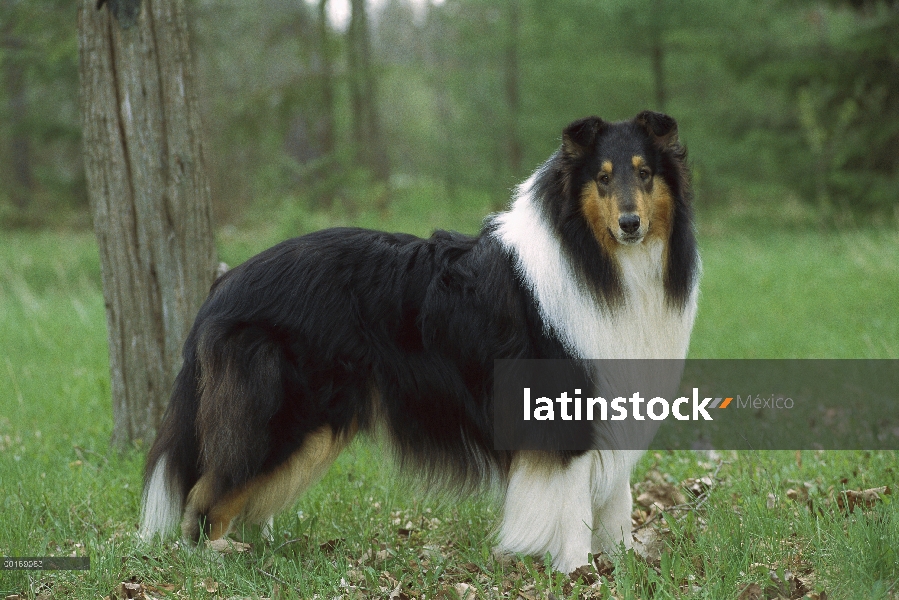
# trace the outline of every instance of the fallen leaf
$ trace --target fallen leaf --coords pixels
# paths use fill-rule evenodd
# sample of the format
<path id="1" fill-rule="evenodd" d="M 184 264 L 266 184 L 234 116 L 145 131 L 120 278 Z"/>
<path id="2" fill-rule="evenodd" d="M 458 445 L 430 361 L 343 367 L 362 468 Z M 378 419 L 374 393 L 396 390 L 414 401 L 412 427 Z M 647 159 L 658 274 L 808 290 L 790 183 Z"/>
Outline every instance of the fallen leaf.
<path id="1" fill-rule="evenodd" d="M 857 506 L 863 508 L 872 508 L 874 505 L 883 500 L 883 496 L 892 494 L 889 485 L 860 491 L 848 490 L 840 492 L 837 497 L 837 505 L 843 512 L 852 513 Z"/>
<path id="2" fill-rule="evenodd" d="M 614 573 L 614 565 L 610 559 L 604 554 L 594 556 L 594 565 L 598 574 L 607 578 L 607 579 L 611 579 Z"/>
<path id="3" fill-rule="evenodd" d="M 464 583 L 459 583 L 454 586 L 455 593 L 456 592 L 460 600 L 473 600 L 477 597 L 476 588 L 470 584 Z"/>
<path id="4" fill-rule="evenodd" d="M 144 587 L 141 583 L 135 581 L 121 582 L 115 589 L 111 595 L 112 598 L 116 600 L 145 600 Z"/>
<path id="5" fill-rule="evenodd" d="M 785 494 L 787 498 L 795 502 L 805 502 L 808 498 L 808 493 L 807 489 L 803 487 L 797 490 L 792 488 L 788 489 Z"/>
<path id="6" fill-rule="evenodd" d="M 686 504 L 686 498 L 679 488 L 667 482 L 660 483 L 644 482 L 640 488 L 641 492 L 636 499 L 637 503 L 647 508 L 660 510 L 664 510 L 676 505 Z"/>
<path id="7" fill-rule="evenodd" d="M 340 545 L 345 541 L 343 538 L 335 538 L 322 543 L 318 546 L 323 552 L 327 553 L 331 553 Z"/>
<path id="8" fill-rule="evenodd" d="M 534 585 L 529 585 L 522 587 L 519 591 L 518 600 L 537 600 L 537 597 Z"/>
<path id="9" fill-rule="evenodd" d="M 205 590 L 209 593 L 215 593 L 218 589 L 219 585 L 217 581 L 216 581 L 211 578 L 206 578 L 203 583 Z"/>
<path id="10" fill-rule="evenodd" d="M 663 541 L 657 530 L 651 527 L 647 527 L 637 531 L 633 534 L 634 540 L 633 548 L 635 553 L 642 557 L 647 562 L 653 564 L 657 564 L 660 560 L 663 547 Z"/>
<path id="11" fill-rule="evenodd" d="M 780 597 L 787 598 L 801 598 L 809 591 L 800 580 L 795 577 L 791 571 L 784 571 L 782 577 L 773 570 L 769 572 L 769 582 L 765 589 L 766 596 L 770 598 Z"/>
<path id="12" fill-rule="evenodd" d="M 680 487 L 695 497 L 699 497 L 708 491 L 713 486 L 713 479 L 709 476 L 705 476 L 700 478 L 688 478 L 681 482 Z"/>
<path id="13" fill-rule="evenodd" d="M 388 600 L 410 600 L 408 595 L 404 593 L 401 589 L 401 585 L 399 583 L 391 592 L 388 597 Z"/>
<path id="14" fill-rule="evenodd" d="M 761 586 L 758 584 L 753 582 L 745 586 L 740 592 L 736 600 L 763 600 L 764 598 L 763 592 Z"/>
<path id="15" fill-rule="evenodd" d="M 206 547 L 219 553 L 223 554 L 240 553 L 247 552 L 252 548 L 251 544 L 240 542 L 226 538 L 222 538 L 215 540 L 206 540 Z"/>
<path id="16" fill-rule="evenodd" d="M 588 585 L 595 583 L 598 579 L 598 577 L 590 565 L 584 565 L 579 567 L 578 567 L 569 574 L 569 577 L 573 583 L 579 580 Z"/>

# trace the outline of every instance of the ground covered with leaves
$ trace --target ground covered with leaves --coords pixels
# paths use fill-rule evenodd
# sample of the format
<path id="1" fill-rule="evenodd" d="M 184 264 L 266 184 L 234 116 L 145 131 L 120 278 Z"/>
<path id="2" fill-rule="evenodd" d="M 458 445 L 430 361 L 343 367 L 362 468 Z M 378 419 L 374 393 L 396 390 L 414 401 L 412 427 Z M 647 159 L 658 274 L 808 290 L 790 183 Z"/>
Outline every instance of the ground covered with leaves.
<path id="1" fill-rule="evenodd" d="M 569 575 L 551 571 L 540 558 L 496 555 L 492 550 L 497 513 L 495 497 L 463 500 L 420 493 L 397 473 L 381 469 L 379 448 L 363 440 L 344 454 L 323 482 L 292 510 L 276 519 L 276 541 L 268 542 L 252 529 L 196 549 L 173 539 L 142 546 L 136 540 L 136 512 L 122 521 L 110 519 L 98 527 L 67 529 L 73 538 L 46 541 L 41 553 L 91 556 L 90 572 L 6 572 L 7 598 L 41 598 L 96 597 L 110 600 L 176 598 L 326 598 L 453 599 L 502 598 L 532 600 L 547 598 L 737 598 L 741 600 L 862 597 L 899 598 L 899 513 L 893 500 L 896 472 L 894 453 L 815 452 L 727 453 L 672 452 L 646 455 L 633 484 L 634 549 L 618 556 L 599 556 Z M 66 468 L 99 473 L 119 459 L 81 453 L 85 458 Z M 136 511 L 135 494 L 124 491 L 129 503 Z M 87 508 L 72 504 L 70 516 Z M 856 597 L 852 590 L 862 585 L 865 593 Z"/>
<path id="2" fill-rule="evenodd" d="M 89 571 L 0 571 L 0 598 L 298 598 L 612 598 L 899 598 L 899 455 L 895 452 L 663 452 L 646 454 L 633 477 L 635 550 L 618 556 L 599 557 L 573 574 L 550 573 L 540 557 L 495 557 L 492 551 L 498 514 L 496 497 L 457 498 L 425 493 L 386 467 L 380 448 L 365 440 L 356 441 L 340 458 L 322 482 L 276 521 L 274 544 L 247 530 L 232 546 L 193 549 L 171 539 L 141 546 L 136 538 L 145 443 L 120 454 L 109 449 L 111 427 L 105 321 L 96 249 L 90 233 L 0 236 L 0 344 L 0 382 L 0 556 L 89 556 Z M 899 358 L 895 296 L 899 280 L 899 245 L 894 231 L 825 236 L 809 233 L 705 238 L 703 296 L 690 350 L 695 358 L 810 357 Z M 250 234 L 223 247 L 222 257 L 233 265 L 269 243 Z M 760 294 L 776 307 L 759 304 Z"/>

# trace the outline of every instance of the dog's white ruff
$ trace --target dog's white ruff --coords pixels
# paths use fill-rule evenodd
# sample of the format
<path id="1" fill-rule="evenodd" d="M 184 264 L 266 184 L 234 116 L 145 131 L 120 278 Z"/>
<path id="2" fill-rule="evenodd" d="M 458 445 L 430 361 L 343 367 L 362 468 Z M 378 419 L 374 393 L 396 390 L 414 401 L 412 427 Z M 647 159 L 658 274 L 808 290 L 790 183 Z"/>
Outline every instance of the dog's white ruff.
<path id="1" fill-rule="evenodd" d="M 539 171 L 518 187 L 510 210 L 497 216 L 495 236 L 514 255 L 517 270 L 535 297 L 544 324 L 572 355 L 584 359 L 685 359 L 697 305 L 697 286 L 692 290 L 684 310 L 671 308 L 666 301 L 663 282 L 663 244 L 657 240 L 618 248 L 615 254 L 620 266 L 625 298 L 623 305 L 611 309 L 598 305 L 584 283 L 580 281 L 533 196 L 533 185 Z M 632 546 L 630 475 L 642 452 L 637 450 L 592 450 L 572 461 L 565 469 L 548 469 L 538 453 L 519 453 L 513 461 L 506 492 L 503 520 L 499 532 L 499 550 L 541 556 L 549 551 L 555 568 L 566 573 L 588 562 L 588 553 L 615 552 L 621 545 Z"/>

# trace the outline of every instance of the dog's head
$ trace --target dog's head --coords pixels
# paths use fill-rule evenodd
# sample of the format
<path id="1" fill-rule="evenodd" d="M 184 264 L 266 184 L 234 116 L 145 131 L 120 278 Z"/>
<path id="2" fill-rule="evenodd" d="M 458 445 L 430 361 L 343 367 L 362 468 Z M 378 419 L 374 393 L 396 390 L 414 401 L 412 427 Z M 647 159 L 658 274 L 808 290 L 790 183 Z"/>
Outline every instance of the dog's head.
<path id="1" fill-rule="evenodd" d="M 651 237 L 667 240 L 672 226 L 676 189 L 683 176 L 684 151 L 678 141 L 675 119 L 661 113 L 643 111 L 630 121 L 609 123 L 597 117 L 589 117 L 573 122 L 564 129 L 561 157 L 565 165 L 568 191 L 579 199 L 580 209 L 598 242 L 612 252 L 620 245 L 638 244 Z"/>

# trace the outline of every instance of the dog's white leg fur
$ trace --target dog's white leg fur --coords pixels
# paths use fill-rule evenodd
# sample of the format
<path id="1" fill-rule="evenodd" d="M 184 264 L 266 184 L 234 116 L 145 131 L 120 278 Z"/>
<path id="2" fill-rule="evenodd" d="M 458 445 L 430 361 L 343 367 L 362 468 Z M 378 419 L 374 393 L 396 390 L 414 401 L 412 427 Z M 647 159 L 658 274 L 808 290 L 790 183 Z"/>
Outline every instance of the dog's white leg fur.
<path id="1" fill-rule="evenodd" d="M 568 572 L 588 562 L 588 554 L 591 549 L 591 531 L 593 516 L 591 486 L 591 472 L 595 470 L 596 452 L 589 452 L 575 459 L 564 469 L 560 469 L 539 452 L 521 452 L 513 459 L 506 494 L 503 519 L 499 534 L 499 551 L 541 556 L 548 552 L 552 555 L 554 568 Z"/>
<path id="2" fill-rule="evenodd" d="M 575 459 L 563 470 L 538 452 L 520 452 L 513 461 L 505 500 L 503 520 L 500 528 L 498 551 L 542 556 L 549 552 L 552 556 L 552 566 L 557 570 L 567 573 L 589 562 L 588 553 L 604 552 L 611 554 L 632 545 L 630 474 L 642 451 L 590 451 Z"/>
<path id="3" fill-rule="evenodd" d="M 588 359 L 684 359 L 696 311 L 697 287 L 692 290 L 684 311 L 672 309 L 665 298 L 663 268 L 664 246 L 659 242 L 648 242 L 632 247 L 621 247 L 617 254 L 627 302 L 612 312 L 599 306 L 579 280 L 532 194 L 540 170 L 518 188 L 510 211 L 497 216 L 495 236 L 515 257 L 516 269 L 532 291 L 548 331 L 556 336 L 573 356 Z M 588 551 L 613 552 L 632 545 L 630 475 L 642 451 L 592 451 L 573 461 L 566 470 L 555 473 L 550 468 L 537 469 L 529 458 L 513 462 L 505 505 L 506 514 L 500 532 L 500 550 L 540 555 L 550 552 L 557 570 L 568 571 L 586 563 Z M 593 530 L 585 543 L 584 531 Z"/>
<path id="4" fill-rule="evenodd" d="M 181 520 L 182 502 L 176 491 L 170 489 L 165 473 L 166 469 L 167 459 L 164 454 L 156 464 L 149 482 L 145 490 L 142 505 L 140 536 L 143 540 L 148 541 L 157 535 L 163 535 L 174 529 Z"/>
<path id="5" fill-rule="evenodd" d="M 607 480 L 602 484 L 606 486 L 605 494 L 594 495 L 593 531 L 591 549 L 595 556 L 601 552 L 610 555 L 617 553 L 623 547 L 627 550 L 633 546 L 632 529 L 632 495 L 630 487 L 630 479 L 632 471 L 643 452 L 631 450 L 622 450 L 603 454 L 616 456 L 607 458 L 618 463 L 610 470 L 603 472 Z"/>

